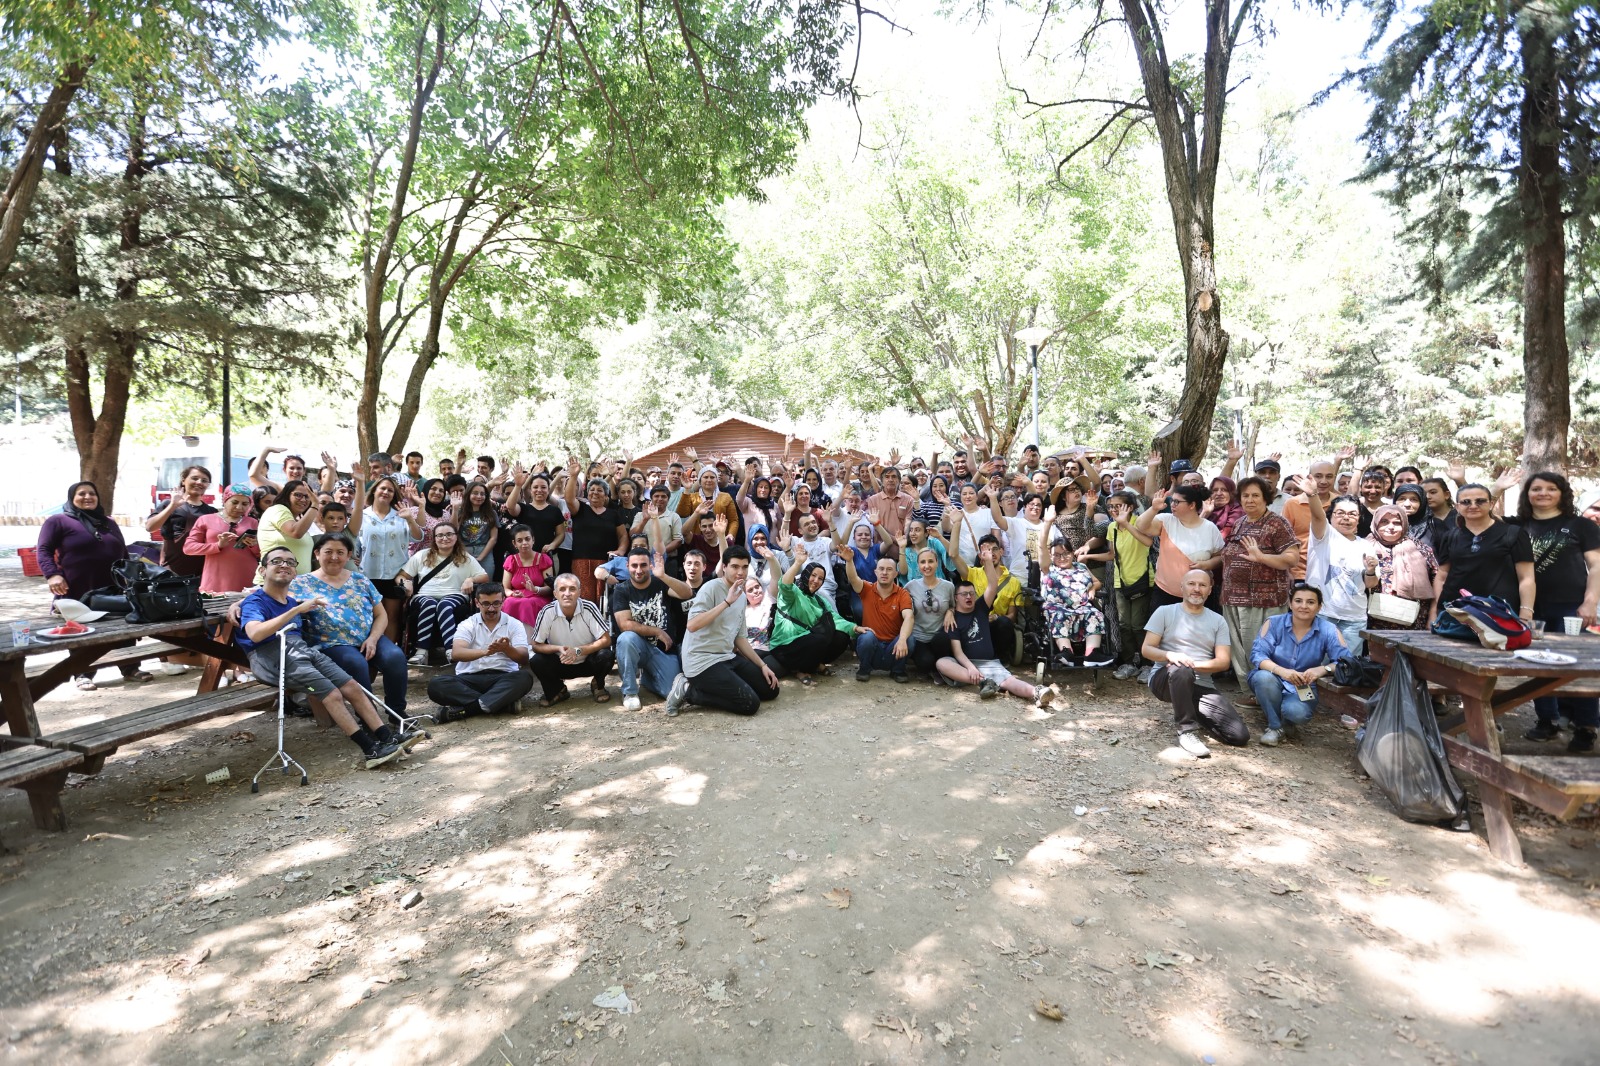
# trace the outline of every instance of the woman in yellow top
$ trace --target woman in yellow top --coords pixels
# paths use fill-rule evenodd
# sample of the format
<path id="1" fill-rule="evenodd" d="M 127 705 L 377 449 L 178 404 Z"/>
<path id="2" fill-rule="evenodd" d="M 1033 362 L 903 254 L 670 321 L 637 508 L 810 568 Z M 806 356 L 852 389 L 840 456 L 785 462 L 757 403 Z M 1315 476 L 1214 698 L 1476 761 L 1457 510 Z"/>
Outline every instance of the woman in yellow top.
<path id="1" fill-rule="evenodd" d="M 321 505 L 316 495 L 304 480 L 291 480 L 279 491 L 273 504 L 265 509 L 259 521 L 257 533 L 260 555 L 264 558 L 273 548 L 284 547 L 293 552 L 297 560 L 297 573 L 308 574 L 316 567 L 312 555 L 312 530 L 321 517 Z M 256 584 L 260 583 L 262 571 L 257 571 Z"/>

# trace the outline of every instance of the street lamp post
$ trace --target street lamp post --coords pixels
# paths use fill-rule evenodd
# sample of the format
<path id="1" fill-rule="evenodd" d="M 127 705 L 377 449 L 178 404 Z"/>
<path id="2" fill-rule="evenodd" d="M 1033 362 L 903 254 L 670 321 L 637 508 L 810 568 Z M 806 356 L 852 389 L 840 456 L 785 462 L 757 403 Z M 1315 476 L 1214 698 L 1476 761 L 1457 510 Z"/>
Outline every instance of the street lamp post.
<path id="1" fill-rule="evenodd" d="M 1053 331 L 1040 325 L 1033 325 L 1018 331 L 1014 334 L 1015 339 L 1027 344 L 1030 350 L 1031 380 L 1031 400 L 1033 431 L 1032 442 L 1035 448 L 1039 448 L 1038 376 L 1037 356 L 1040 348 L 1047 343 Z"/>

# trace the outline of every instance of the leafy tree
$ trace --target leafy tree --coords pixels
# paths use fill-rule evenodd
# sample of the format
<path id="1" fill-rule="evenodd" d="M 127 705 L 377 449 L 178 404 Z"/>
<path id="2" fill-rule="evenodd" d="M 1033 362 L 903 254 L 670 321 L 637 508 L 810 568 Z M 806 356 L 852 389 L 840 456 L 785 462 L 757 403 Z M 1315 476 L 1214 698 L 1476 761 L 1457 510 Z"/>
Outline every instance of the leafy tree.
<path id="1" fill-rule="evenodd" d="M 196 87 L 189 103 L 176 109 L 136 90 L 87 92 L 51 144 L 53 174 L 26 229 L 8 285 L 0 295 L 0 332 L 12 346 L 37 349 L 33 366 L 64 385 L 82 476 L 98 482 L 108 497 L 113 489 L 129 400 L 138 391 L 186 386 L 216 395 L 219 350 L 227 344 L 240 368 L 323 374 L 324 361 L 306 358 L 330 350 L 333 325 L 318 315 L 336 282 L 328 274 L 341 167 L 305 151 L 318 142 L 314 103 L 300 92 L 268 92 L 248 109 L 231 108 L 225 132 L 208 121 L 222 109 Z"/>
<path id="2" fill-rule="evenodd" d="M 1421 253 L 1416 274 L 1423 290 L 1439 301 L 1456 291 L 1521 298 L 1525 460 L 1531 468 L 1564 468 L 1568 461 L 1571 393 L 1569 319 L 1588 335 L 1600 320 L 1600 294 L 1595 291 L 1594 225 L 1600 206 L 1600 14 L 1593 5 L 1564 0 L 1426 2 L 1406 25 L 1396 26 L 1407 13 L 1391 0 L 1373 0 L 1373 43 L 1389 41 L 1376 60 L 1350 75 L 1373 100 L 1364 138 L 1370 159 L 1366 177 L 1383 180 L 1394 203 L 1414 212 L 1405 234 Z M 1568 307 L 1568 281 L 1577 281 L 1578 299 Z"/>
<path id="3" fill-rule="evenodd" d="M 1052 331 L 1039 353 L 1040 406 L 1079 439 L 1100 428 L 1098 412 L 1131 404 L 1123 363 L 1148 343 L 1126 305 L 1150 296 L 1136 266 L 1145 235 L 1119 176 L 1081 167 L 1056 174 L 1052 149 L 1063 131 L 1061 122 L 1021 123 L 1008 103 L 966 120 L 944 113 L 943 132 L 932 114 L 910 107 L 892 114 L 867 137 L 877 148 L 842 182 L 839 161 L 824 154 L 789 180 L 784 220 L 752 233 L 744 259 L 766 295 L 791 309 L 796 319 L 785 327 L 798 350 L 824 350 L 829 359 L 805 364 L 806 375 L 788 375 L 789 388 L 816 404 L 838 395 L 866 413 L 908 408 L 928 418 L 948 446 L 975 441 L 1000 452 L 1015 447 L 1030 418 L 1031 352 L 1014 334 L 1038 323 Z"/>
<path id="4" fill-rule="evenodd" d="M 348 100 L 364 162 L 350 221 L 362 277 L 364 356 L 358 418 L 363 450 L 377 448 L 379 401 L 392 400 L 397 419 L 386 450 L 403 446 L 421 402 L 423 381 L 441 354 L 458 300 L 482 306 L 534 304 L 552 327 L 570 335 L 603 316 L 639 314 L 648 296 L 665 305 L 687 305 L 730 268 L 715 210 L 727 195 L 758 195 L 758 182 L 788 165 L 808 105 L 824 93 L 850 93 L 839 72 L 840 51 L 853 33 L 837 0 L 717 4 L 639 3 L 624 9 L 574 6 L 563 0 L 520 6 L 449 0 L 422 5 L 396 0 L 380 5 L 370 23 L 338 41 L 371 75 L 372 89 L 352 89 Z M 411 356 L 401 387 L 392 395 L 390 365 L 402 352 Z"/>
<path id="5" fill-rule="evenodd" d="M 1127 33 L 1139 70 L 1141 93 L 1118 97 L 1113 89 L 1099 96 L 1075 96 L 1036 104 L 1025 90 L 1022 96 L 1039 109 L 1065 107 L 1103 109 L 1092 131 L 1059 158 L 1063 168 L 1095 146 L 1106 146 L 1114 157 L 1137 129 L 1155 129 L 1184 292 L 1185 371 L 1176 417 L 1153 442 L 1168 459 L 1186 457 L 1198 463 L 1206 451 L 1230 340 L 1224 328 L 1216 265 L 1215 203 L 1231 63 L 1241 40 L 1262 39 L 1264 28 L 1258 0 L 1207 0 L 1204 6 L 1204 48 L 1199 56 L 1171 55 L 1166 41 L 1171 8 L 1155 0 L 1097 0 L 1068 7 L 1050 0 L 1043 7 L 1037 41 L 1062 10 L 1088 11 L 1090 23 L 1079 38 L 1079 53 L 1088 58 L 1101 32 L 1120 23 Z M 1165 470 L 1152 471 L 1156 485 L 1165 480 Z"/>
<path id="6" fill-rule="evenodd" d="M 198 82 L 211 92 L 244 95 L 252 73 L 246 57 L 257 45 L 278 35 L 282 18 L 310 13 L 277 0 L 167 0 L 157 6 L 125 0 L 11 0 L 0 20 L 0 47 L 6 52 L 0 73 L 8 98 L 26 101 L 0 115 L 0 155 L 6 156 L 9 170 L 0 199 L 0 282 L 10 273 L 54 143 L 65 128 L 71 108 L 87 85 L 108 93 L 135 86 L 147 98 L 173 109 Z"/>

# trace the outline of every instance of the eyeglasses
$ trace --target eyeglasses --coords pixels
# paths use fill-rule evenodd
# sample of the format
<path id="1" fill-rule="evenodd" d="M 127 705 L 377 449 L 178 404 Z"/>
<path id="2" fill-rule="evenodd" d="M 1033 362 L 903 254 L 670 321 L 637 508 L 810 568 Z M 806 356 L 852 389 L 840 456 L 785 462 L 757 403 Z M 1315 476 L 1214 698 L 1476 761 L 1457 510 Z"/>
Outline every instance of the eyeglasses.
<path id="1" fill-rule="evenodd" d="M 1479 507 L 1488 506 L 1490 502 L 1488 498 L 1484 498 L 1476 499 L 1460 499 L 1457 506 L 1466 507 Z"/>
<path id="2" fill-rule="evenodd" d="M 279 558 L 268 561 L 266 565 L 272 567 L 293 569 L 297 569 L 297 560 L 291 558 L 287 559 Z"/>

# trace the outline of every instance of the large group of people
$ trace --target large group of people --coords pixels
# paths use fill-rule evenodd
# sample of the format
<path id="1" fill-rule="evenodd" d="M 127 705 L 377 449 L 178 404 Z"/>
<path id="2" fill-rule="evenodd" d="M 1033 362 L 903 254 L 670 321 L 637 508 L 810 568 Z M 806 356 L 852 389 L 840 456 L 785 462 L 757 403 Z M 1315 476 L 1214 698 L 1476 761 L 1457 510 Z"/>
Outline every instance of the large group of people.
<path id="1" fill-rule="evenodd" d="M 1429 627 L 1442 606 L 1465 594 L 1498 596 L 1525 619 L 1558 629 L 1570 615 L 1593 627 L 1600 598 L 1600 500 L 1579 502 L 1561 473 L 1508 471 L 1485 486 L 1453 467 L 1430 477 L 1416 467 L 1364 463 L 1345 473 L 1350 447 L 1285 477 L 1280 455 L 1263 457 L 1241 475 L 1236 444 L 1210 480 L 1187 460 L 1095 464 L 1083 449 L 1048 456 L 1029 445 L 1016 457 L 985 454 L 976 441 L 948 457 L 843 461 L 803 446 L 798 456 L 676 456 L 641 469 L 630 457 L 527 465 L 459 452 L 426 474 L 423 454 L 375 454 L 348 470 L 324 452 L 318 469 L 267 448 L 252 465 L 249 482 L 222 487 L 213 506 L 210 471 L 192 465 L 145 523 L 169 569 L 196 576 L 205 593 L 245 593 L 239 639 L 258 678 L 276 680 L 281 651 L 287 680 L 318 701 L 375 766 L 411 743 L 374 711 L 375 685 L 391 709 L 405 710 L 410 667 L 439 668 L 425 686 L 441 720 L 514 710 L 525 697 L 548 707 L 571 698 L 568 680 L 587 680 L 593 700 L 606 703 L 613 673 L 628 711 L 653 694 L 671 716 L 690 706 L 749 715 L 778 696 L 782 678 L 809 686 L 852 652 L 856 678 L 975 687 L 983 699 L 1007 694 L 1044 707 L 1057 695 L 1042 673 L 1104 667 L 1171 704 L 1179 744 L 1198 758 L 1210 753 L 1203 736 L 1242 746 L 1251 736 L 1240 709 L 1259 709 L 1265 746 L 1289 740 L 1316 709 L 1316 685 L 1338 660 L 1361 654 L 1364 630 Z M 81 598 L 104 585 L 128 549 L 90 482 L 78 482 L 39 533 L 39 560 L 55 596 Z M 1594 698 L 1540 699 L 1532 739 L 1553 740 L 1569 722 L 1571 751 L 1593 751 L 1600 710 Z"/>

